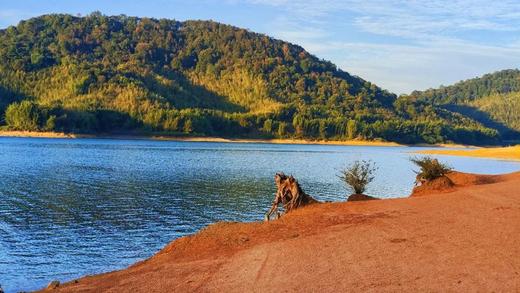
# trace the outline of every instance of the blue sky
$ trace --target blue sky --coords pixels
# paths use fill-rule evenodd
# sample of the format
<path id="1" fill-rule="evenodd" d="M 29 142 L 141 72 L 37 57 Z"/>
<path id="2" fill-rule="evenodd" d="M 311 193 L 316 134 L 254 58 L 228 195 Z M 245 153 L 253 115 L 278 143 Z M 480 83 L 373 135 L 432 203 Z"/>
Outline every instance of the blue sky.
<path id="1" fill-rule="evenodd" d="M 385 0 L 242 0 L 148 0 L 144 1 L 124 0 L 91 0 L 87 1 L 45 0 L 0 0 L 0 28 L 16 24 L 19 20 L 49 13 L 67 13 L 84 15 L 97 10 L 108 15 L 121 14 L 182 20 L 191 19 L 210 19 L 246 28 L 300 45 L 318 57 L 332 61 L 344 70 L 373 82 L 380 86 L 398 94 L 452 83 L 502 69 L 520 67 L 520 1 L 441 0 L 423 1 Z"/>

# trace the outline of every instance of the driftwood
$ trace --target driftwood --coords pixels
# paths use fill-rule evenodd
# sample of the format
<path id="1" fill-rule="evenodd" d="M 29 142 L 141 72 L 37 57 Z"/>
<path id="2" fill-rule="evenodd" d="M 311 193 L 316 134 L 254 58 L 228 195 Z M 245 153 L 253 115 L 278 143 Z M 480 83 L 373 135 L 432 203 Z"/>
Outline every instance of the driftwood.
<path id="1" fill-rule="evenodd" d="M 272 214 L 276 212 L 276 218 L 280 217 L 280 213 L 278 211 L 278 207 L 281 203 L 286 214 L 287 213 L 298 208 L 309 204 L 319 202 L 313 198 L 309 195 L 304 192 L 300 186 L 297 180 L 292 176 L 288 176 L 283 173 L 277 173 L 274 178 L 277 189 L 276 195 L 272 205 L 269 211 L 265 216 L 265 220 L 269 221 Z"/>

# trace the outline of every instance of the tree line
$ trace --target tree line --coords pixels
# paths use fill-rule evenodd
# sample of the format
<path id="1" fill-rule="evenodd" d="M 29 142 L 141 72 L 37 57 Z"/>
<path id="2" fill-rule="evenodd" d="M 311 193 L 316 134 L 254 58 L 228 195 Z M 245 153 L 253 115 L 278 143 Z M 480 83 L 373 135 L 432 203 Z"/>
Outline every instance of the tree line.
<path id="1" fill-rule="evenodd" d="M 500 140 L 500 133 L 469 117 L 415 97 L 397 97 L 369 82 L 338 69 L 334 64 L 311 55 L 301 47 L 242 29 L 210 21 L 179 21 L 122 16 L 110 16 L 94 13 L 85 17 L 76 17 L 64 14 L 47 15 L 23 21 L 0 32 L 0 114 L 6 127 L 14 129 L 98 133 L 125 131 L 136 132 L 157 132 L 175 135 L 215 135 L 231 137 L 268 137 L 322 139 L 379 139 L 409 143 L 428 142 L 494 143 Z"/>

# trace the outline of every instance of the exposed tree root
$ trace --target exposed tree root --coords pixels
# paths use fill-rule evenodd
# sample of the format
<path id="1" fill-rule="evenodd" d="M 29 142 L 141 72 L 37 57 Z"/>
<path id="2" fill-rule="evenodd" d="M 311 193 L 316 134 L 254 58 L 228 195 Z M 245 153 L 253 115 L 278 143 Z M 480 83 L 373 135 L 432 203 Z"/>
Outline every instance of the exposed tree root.
<path id="1" fill-rule="evenodd" d="M 277 189 L 276 195 L 272 205 L 269 211 L 265 216 L 265 220 L 269 221 L 272 214 L 276 212 L 276 218 L 280 218 L 280 214 L 278 211 L 278 207 L 281 203 L 285 213 L 287 213 L 293 210 L 306 205 L 319 202 L 313 198 L 309 195 L 304 192 L 300 186 L 297 180 L 292 176 L 288 176 L 283 173 L 277 173 L 274 178 Z"/>

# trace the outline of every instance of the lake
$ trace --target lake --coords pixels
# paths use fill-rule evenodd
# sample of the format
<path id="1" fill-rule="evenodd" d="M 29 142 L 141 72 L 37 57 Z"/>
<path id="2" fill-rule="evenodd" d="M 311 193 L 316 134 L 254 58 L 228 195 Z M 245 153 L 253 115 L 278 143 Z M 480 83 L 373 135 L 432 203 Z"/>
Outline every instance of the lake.
<path id="1" fill-rule="evenodd" d="M 337 176 L 342 167 L 357 159 L 373 160 L 378 166 L 375 179 L 366 193 L 383 198 L 404 197 L 410 193 L 415 177 L 410 153 L 421 148 L 407 147 L 382 147 L 237 143 L 217 143 L 140 140 L 12 138 L 0 138 L 0 283 L 6 292 L 39 289 L 55 279 L 65 281 L 85 275 L 120 269 L 152 255 L 173 239 L 195 232 L 210 223 L 218 221 L 260 221 L 272 202 L 275 190 L 273 179 L 275 173 L 281 171 L 295 176 L 305 191 L 320 200 L 343 201 L 349 193 Z M 520 170 L 520 162 L 514 162 L 448 156 L 439 158 L 459 171 L 494 174 Z"/>

